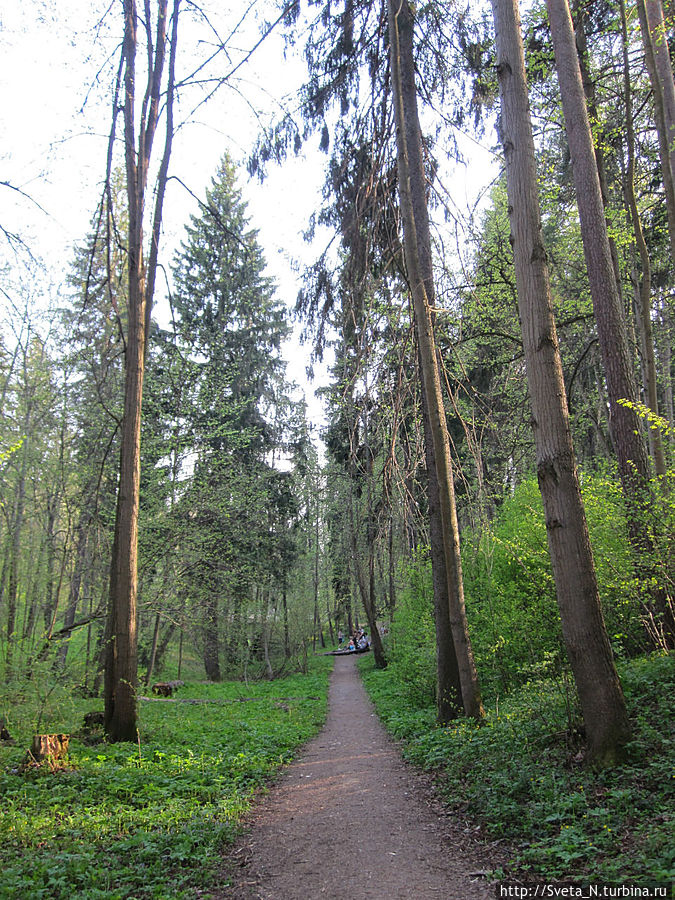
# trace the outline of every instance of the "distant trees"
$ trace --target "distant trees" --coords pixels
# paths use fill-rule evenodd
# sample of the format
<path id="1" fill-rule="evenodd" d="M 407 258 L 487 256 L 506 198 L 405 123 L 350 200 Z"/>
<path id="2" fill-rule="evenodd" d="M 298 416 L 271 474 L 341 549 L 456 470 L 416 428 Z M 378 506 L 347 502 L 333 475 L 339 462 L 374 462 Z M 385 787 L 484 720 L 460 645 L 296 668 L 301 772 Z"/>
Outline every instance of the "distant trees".
<path id="1" fill-rule="evenodd" d="M 433 639 L 435 702 L 440 723 L 463 712 L 480 716 L 479 672 L 489 689 L 510 687 L 541 661 L 529 645 L 511 662 L 503 654 L 535 619 L 556 634 L 545 641 L 546 665 L 564 668 L 563 634 L 596 758 L 610 759 L 627 735 L 616 678 L 598 610 L 599 592 L 615 648 L 625 653 L 672 642 L 673 577 L 671 517 L 673 268 L 668 178 L 666 18 L 659 0 L 639 3 L 640 33 L 625 3 L 542 3 L 529 6 L 524 23 L 524 72 L 519 70 L 521 116 L 529 98 L 536 132 L 527 142 L 528 180 L 514 182 L 513 162 L 525 132 L 504 130 L 507 177 L 498 176 L 466 242 L 444 161 L 456 151 L 456 130 L 490 106 L 509 72 L 493 65 L 495 53 L 482 5 L 346 2 L 309 6 L 305 52 L 310 72 L 298 98 L 303 121 L 288 116 L 252 150 L 251 170 L 300 148 L 314 129 L 327 160 L 324 200 L 309 225 L 331 227 L 338 237 L 306 273 L 296 312 L 314 332 L 316 355 L 331 354 L 324 464 L 283 370 L 281 347 L 289 331 L 289 319 L 266 274 L 263 250 L 249 223 L 235 164 L 225 154 L 166 276 L 170 323 L 150 320 L 171 144 L 178 1 L 137 6 L 124 0 L 125 37 L 113 107 L 124 112 L 123 142 L 111 132 L 105 194 L 85 245 L 77 251 L 55 343 L 47 327 L 17 307 L 0 343 L 0 645 L 6 678 L 44 671 L 96 692 L 103 663 L 109 738 L 134 739 L 137 666 L 148 682 L 168 665 L 218 678 L 231 674 L 275 674 L 344 628 L 368 621 L 378 666 L 411 658 L 415 639 L 400 656 L 403 628 L 418 616 Z M 595 560 L 602 590 L 596 588 L 578 495 L 572 437 L 583 491 L 611 493 L 611 502 L 592 507 L 614 521 L 611 555 Z M 205 99 L 237 69 L 222 70 L 220 45 L 205 67 L 178 81 Z M 529 491 L 535 471 L 543 490 L 552 568 L 547 568 L 543 525 Z M 608 690 L 601 715 L 588 699 L 588 684 Z M 299 4 L 285 7 L 275 23 L 306 14 Z M 150 212 L 150 174 L 156 170 L 158 189 Z M 526 368 L 535 423 L 534 440 L 528 411 Z M 562 599 L 559 619 L 553 599 L 553 575 Z M 518 4 L 494 0 L 513 19 Z M 124 150 L 123 175 L 114 171 L 120 145 Z M 623 552 L 630 529 L 634 561 Z M 520 228 L 523 200 L 532 214 Z M 157 153 L 162 115 L 168 128 Z M 613 483 L 618 466 L 625 498 Z"/>
<path id="2" fill-rule="evenodd" d="M 291 472 L 277 468 L 289 453 L 292 404 L 287 394 L 281 348 L 289 332 L 284 311 L 263 271 L 266 265 L 254 231 L 248 228 L 245 204 L 236 183 L 236 171 L 228 156 L 224 157 L 201 206 L 201 215 L 192 217 L 173 267 L 176 347 L 186 361 L 180 405 L 174 411 L 186 465 L 192 470 L 173 512 L 182 536 L 183 577 L 181 589 L 202 622 L 204 663 L 208 677 L 218 681 L 222 647 L 226 649 L 227 667 L 231 671 L 247 644 L 245 620 L 255 589 L 280 595 L 295 557 L 289 529 L 298 512 Z"/>

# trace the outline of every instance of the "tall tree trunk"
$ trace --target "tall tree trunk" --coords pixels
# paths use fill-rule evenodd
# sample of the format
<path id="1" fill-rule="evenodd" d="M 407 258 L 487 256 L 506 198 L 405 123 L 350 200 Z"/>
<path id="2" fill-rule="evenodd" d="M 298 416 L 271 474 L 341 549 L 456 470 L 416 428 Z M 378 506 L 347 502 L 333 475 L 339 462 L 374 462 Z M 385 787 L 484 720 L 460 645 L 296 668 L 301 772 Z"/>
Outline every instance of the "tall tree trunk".
<path id="1" fill-rule="evenodd" d="M 5 677 L 8 682 L 13 678 L 13 653 L 16 636 L 16 620 L 19 578 L 19 564 L 25 504 L 25 493 L 28 459 L 28 437 L 21 448 L 22 456 L 16 493 L 14 512 L 11 522 L 11 533 L 9 547 L 7 589 L 7 632 Z M 30 423 L 30 404 L 24 421 L 25 435 L 29 434 L 28 427 Z"/>
<path id="2" fill-rule="evenodd" d="M 440 499 L 433 445 L 432 441 L 425 441 L 428 505 L 430 557 L 432 574 L 436 653 L 436 710 L 438 723 L 444 725 L 458 717 L 462 710 L 462 693 L 461 680 L 449 614 L 448 585 L 445 561 L 443 530 L 440 511 Z M 425 433 L 430 433 L 424 385 L 421 381 L 422 407 Z"/>
<path id="3" fill-rule="evenodd" d="M 576 43 L 581 77 L 588 108 L 589 119 L 597 126 L 600 122 L 595 84 L 589 68 L 587 40 L 585 27 L 586 5 L 580 0 L 574 0 L 575 30 Z M 606 211 L 609 203 L 609 190 L 604 153 L 602 147 L 603 141 L 599 140 L 594 146 L 595 157 L 603 206 Z M 619 295 L 621 294 L 621 281 L 618 252 L 615 241 L 608 229 L 608 238 L 612 262 Z M 606 216 L 608 226 L 609 222 Z"/>
<path id="4" fill-rule="evenodd" d="M 438 366 L 431 309 L 434 301 L 434 291 L 430 236 L 420 124 L 418 115 L 413 46 L 413 15 L 407 0 L 388 0 L 391 75 L 396 124 L 399 190 L 404 232 L 404 250 L 406 267 L 413 303 L 430 430 L 424 438 L 432 443 L 439 490 L 439 498 L 450 620 L 462 687 L 462 702 L 466 715 L 479 718 L 483 715 L 479 684 L 468 631 L 464 599 L 458 527 L 447 425 Z"/>
<path id="5" fill-rule="evenodd" d="M 136 98 L 137 15 L 136 0 L 124 0 L 124 125 L 126 181 L 128 204 L 128 329 L 125 352 L 125 396 L 121 435 L 120 470 L 114 538 L 111 563 L 104 694 L 106 735 L 111 742 L 136 740 L 137 630 L 137 567 L 141 417 L 144 369 L 162 209 L 162 202 L 172 139 L 172 117 L 179 0 L 174 0 L 169 79 L 166 97 L 167 129 L 152 230 L 151 266 L 147 273 L 143 258 L 143 222 L 149 165 L 158 121 L 167 38 L 167 0 L 158 0 L 156 30 L 153 41 L 152 22 L 147 18 L 151 3 L 146 3 L 146 39 L 149 45 L 146 95 L 142 104 L 137 147 L 135 116 Z"/>
<path id="6" fill-rule="evenodd" d="M 388 528 L 388 582 L 387 605 L 390 618 L 393 616 L 396 605 L 395 561 L 394 548 L 394 520 L 393 513 L 391 510 Z"/>
<path id="7" fill-rule="evenodd" d="M 284 582 L 282 594 L 283 629 L 284 639 L 284 655 L 287 660 L 291 658 L 291 650 L 289 624 L 287 594 L 287 587 L 285 582 Z"/>
<path id="8" fill-rule="evenodd" d="M 221 674 L 219 660 L 219 651 L 220 647 L 218 621 L 218 601 L 214 593 L 209 592 L 204 602 L 204 663 L 207 679 L 216 682 L 221 681 Z"/>
<path id="9" fill-rule="evenodd" d="M 357 583 L 369 628 L 371 644 L 374 654 L 376 668 L 386 668 L 387 662 L 376 620 L 375 608 L 373 604 L 374 598 L 372 591 L 372 581 L 367 585 L 360 558 L 354 512 L 354 504 L 350 483 L 349 514 L 349 520 L 351 544 L 351 554 Z M 369 552 L 369 574 L 370 576 L 373 559 L 373 550 L 369 534 L 368 548 Z"/>
<path id="10" fill-rule="evenodd" d="M 636 0 L 636 4 L 645 54 L 645 60 L 652 88 L 654 108 L 654 120 L 658 138 L 662 177 L 666 202 L 667 221 L 671 248 L 671 252 L 675 257 L 675 96 L 673 92 L 673 78 L 668 47 L 663 28 L 663 15 L 656 7 L 660 7 L 660 3 L 652 0 Z"/>
<path id="11" fill-rule="evenodd" d="M 623 312 L 614 275 L 591 132 L 580 73 L 568 0 L 547 0 L 548 10 L 567 135 L 571 156 L 584 251 L 607 384 L 610 407 L 610 430 L 619 466 L 619 472 L 626 501 L 630 536 L 633 547 L 636 567 L 644 584 L 650 585 L 653 572 L 653 543 L 645 526 L 644 510 L 649 508 L 651 493 L 649 460 L 642 434 L 642 423 L 636 412 L 637 391 L 631 361 Z M 669 644 L 675 640 L 675 619 L 664 590 L 658 585 L 653 589 L 647 588 L 651 596 L 651 608 Z"/>
<path id="12" fill-rule="evenodd" d="M 70 581 L 69 594 L 63 622 L 64 629 L 70 629 L 75 621 L 78 606 L 80 599 L 82 581 L 85 570 L 88 542 L 88 529 L 90 516 L 87 510 L 82 510 L 76 530 L 76 546 L 74 566 Z M 63 670 L 65 668 L 71 633 L 67 631 L 62 641 L 55 663 L 56 668 Z"/>
<path id="13" fill-rule="evenodd" d="M 50 498 L 48 505 L 47 530 L 46 538 L 47 542 L 47 579 L 45 587 L 45 591 L 43 609 L 43 618 L 45 629 L 49 629 L 53 614 L 53 609 L 55 600 L 54 595 L 54 579 L 56 556 L 56 520 L 57 514 L 56 509 L 57 503 L 55 498 Z"/>
<path id="14" fill-rule="evenodd" d="M 152 678 L 156 662 L 161 616 L 159 612 L 156 612 L 155 621 L 153 631 L 153 636 L 150 657 L 144 682 L 146 689 L 149 685 Z"/>
<path id="15" fill-rule="evenodd" d="M 615 764 L 630 736 L 626 709 L 601 611 L 597 583 L 576 469 L 568 416 L 562 369 L 551 302 L 546 257 L 542 239 L 534 147 L 530 119 L 523 47 L 516 0 L 492 0 L 497 43 L 497 67 L 502 105 L 500 129 L 506 164 L 507 184 L 519 306 L 536 448 L 538 479 L 546 516 L 547 535 L 565 644 L 578 689 L 592 759 L 597 765 Z"/>
<path id="16" fill-rule="evenodd" d="M 625 0 L 620 0 L 622 27 L 622 41 L 624 72 L 624 102 L 626 118 L 626 139 L 628 162 L 625 180 L 625 193 L 636 244 L 641 262 L 642 278 L 639 291 L 637 292 L 638 308 L 637 322 L 640 339 L 645 377 L 645 385 L 648 405 L 655 415 L 659 414 L 657 387 L 657 377 L 653 335 L 651 321 L 651 265 L 647 246 L 641 224 L 635 191 L 635 140 L 628 49 L 628 34 L 625 5 Z M 657 427 L 650 427 L 650 439 L 655 472 L 660 477 L 666 475 L 666 465 L 661 432 Z"/>
<path id="17" fill-rule="evenodd" d="M 671 427 L 670 439 L 671 446 L 675 447 L 675 413 L 673 393 L 672 348 L 675 335 L 672 323 L 672 316 L 666 298 L 662 294 L 659 304 L 659 313 L 661 341 L 660 345 L 662 364 L 662 374 L 664 397 L 664 413 Z"/>

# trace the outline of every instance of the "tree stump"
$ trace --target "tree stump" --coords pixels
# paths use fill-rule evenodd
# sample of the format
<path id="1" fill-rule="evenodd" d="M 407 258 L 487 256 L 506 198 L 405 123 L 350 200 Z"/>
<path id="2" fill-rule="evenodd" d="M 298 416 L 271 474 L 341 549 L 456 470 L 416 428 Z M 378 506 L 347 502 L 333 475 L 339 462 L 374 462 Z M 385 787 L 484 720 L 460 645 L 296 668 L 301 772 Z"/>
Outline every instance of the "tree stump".
<path id="1" fill-rule="evenodd" d="M 2 718 L 0 718 L 0 740 L 4 743 L 15 743 L 9 732 L 6 726 L 6 721 Z"/>
<path id="2" fill-rule="evenodd" d="M 31 749 L 29 752 L 29 756 L 35 763 L 39 765 L 45 762 L 55 768 L 57 763 L 67 756 L 69 740 L 69 735 L 63 734 L 35 734 L 33 738 Z"/>
<path id="3" fill-rule="evenodd" d="M 167 682 L 158 682 L 152 685 L 152 693 L 158 696 L 165 697 L 171 697 L 174 689 L 172 684 Z"/>

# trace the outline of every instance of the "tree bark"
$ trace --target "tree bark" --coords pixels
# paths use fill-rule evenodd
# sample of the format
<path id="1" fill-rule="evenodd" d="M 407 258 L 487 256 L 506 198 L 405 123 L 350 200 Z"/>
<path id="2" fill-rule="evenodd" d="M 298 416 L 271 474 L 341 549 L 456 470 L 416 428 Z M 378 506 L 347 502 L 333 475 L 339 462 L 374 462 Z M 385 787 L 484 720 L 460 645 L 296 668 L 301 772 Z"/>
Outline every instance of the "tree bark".
<path id="1" fill-rule="evenodd" d="M 586 262 L 610 402 L 610 425 L 622 480 L 628 497 L 633 498 L 646 487 L 649 479 L 649 465 L 644 442 L 641 437 L 641 425 L 634 409 L 619 405 L 618 400 L 637 401 L 637 394 L 626 333 L 625 321 L 614 274 L 591 132 L 580 73 L 572 24 L 567 0 L 547 0 L 568 141 L 572 159 L 574 179 Z"/>
<path id="2" fill-rule="evenodd" d="M 492 0 L 497 43 L 497 68 L 501 98 L 500 136 L 504 149 L 519 310 L 526 363 L 536 449 L 538 479 L 546 517 L 547 536 L 565 644 L 579 694 L 591 757 L 598 766 L 617 763 L 630 736 L 626 709 L 602 615 L 593 560 L 578 479 L 569 424 L 562 369 L 551 302 L 547 263 L 541 232 L 534 145 L 531 127 L 523 47 L 516 0 Z"/>
<path id="3" fill-rule="evenodd" d="M 377 625 L 374 604 L 374 597 L 372 576 L 373 570 L 373 551 L 370 534 L 368 539 L 369 559 L 369 571 L 370 581 L 367 586 L 359 555 L 353 504 L 353 497 L 351 493 L 351 480 L 350 483 L 349 517 L 352 557 L 356 579 L 369 628 L 371 644 L 374 654 L 376 668 L 386 668 L 387 662 L 380 634 Z"/>
<path id="4" fill-rule="evenodd" d="M 641 224 L 635 191 L 635 141 L 628 50 L 628 36 L 625 6 L 625 0 L 621 0 L 622 38 L 624 73 L 624 102 L 626 117 L 626 139 L 628 162 L 625 183 L 625 193 L 635 240 L 641 263 L 642 277 L 640 287 L 637 293 L 638 313 L 636 317 L 640 339 L 645 377 L 645 385 L 648 405 L 655 415 L 659 414 L 656 365 L 653 334 L 651 322 L 651 263 Z M 650 437 L 655 473 L 662 478 L 666 473 L 666 464 L 661 433 L 658 428 L 650 427 Z"/>
<path id="5" fill-rule="evenodd" d="M 413 46 L 413 15 L 407 0 L 388 0 L 391 75 L 396 124 L 399 191 L 404 233 L 404 255 L 413 304 L 430 431 L 424 438 L 432 443 L 438 484 L 450 620 L 462 687 L 462 702 L 466 715 L 479 718 L 483 715 L 479 684 L 468 631 L 464 599 L 458 526 L 449 443 L 436 350 L 431 309 L 434 299 L 431 247 L 421 135 L 417 103 Z"/>
<path id="6" fill-rule="evenodd" d="M 219 649 L 220 645 L 218 623 L 218 601 L 214 594 L 209 593 L 204 603 L 204 663 L 207 679 L 216 682 L 221 681 L 221 674 L 219 662 Z"/>
<path id="7" fill-rule="evenodd" d="M 662 177 L 666 202 L 667 219 L 671 251 L 675 256 L 675 171 L 673 167 L 675 160 L 671 155 L 671 148 L 669 144 L 667 117 L 668 115 L 666 107 L 667 101 L 665 93 L 670 91 L 667 81 L 662 80 L 663 60 L 657 62 L 657 48 L 650 24 L 645 0 L 636 0 L 636 4 L 645 54 L 645 60 L 652 88 L 654 108 L 654 121 L 658 138 Z"/>
<path id="8" fill-rule="evenodd" d="M 425 449 L 427 480 L 430 555 L 434 602 L 434 616 L 436 647 L 436 714 L 438 723 L 444 725 L 458 717 L 462 710 L 462 691 L 460 674 L 449 615 L 448 584 L 445 561 L 443 534 L 440 510 L 440 498 L 433 443 L 425 440 Z M 424 386 L 422 382 L 422 409 L 425 434 L 430 432 Z"/>
<path id="9" fill-rule="evenodd" d="M 648 510 L 652 507 L 649 460 L 642 434 L 642 423 L 636 411 L 637 392 L 628 344 L 624 315 L 614 276 L 590 127 L 582 85 L 568 0 L 547 0 L 548 10 L 567 135 L 571 156 L 584 251 L 610 404 L 610 429 L 626 503 L 630 539 L 633 547 L 636 569 L 651 598 L 651 610 L 663 633 L 663 639 L 671 646 L 675 641 L 675 618 L 663 587 L 658 584 L 652 587 L 654 546 L 647 529 Z"/>
<path id="10" fill-rule="evenodd" d="M 167 0 L 158 1 L 156 32 L 153 43 L 151 21 L 145 20 L 149 62 L 146 93 L 142 104 L 137 147 L 135 118 L 137 34 L 138 20 L 136 0 L 124 0 L 124 108 L 125 162 L 128 205 L 128 329 L 125 352 L 125 395 L 121 437 L 119 485 L 111 565 L 104 696 L 106 733 L 110 741 L 136 741 L 137 631 L 137 563 L 141 421 L 144 369 L 152 295 L 146 284 L 146 270 L 143 258 L 143 220 L 149 166 L 158 119 L 167 39 Z M 171 121 L 179 0 L 174 0 L 173 25 L 167 94 L 167 129 Z M 168 133 L 160 172 L 165 172 L 172 142 Z M 157 237 L 163 209 L 156 206 L 152 234 Z M 156 249 L 153 242 L 151 257 L 156 265 Z M 150 285 L 154 285 L 154 270 L 148 273 Z"/>

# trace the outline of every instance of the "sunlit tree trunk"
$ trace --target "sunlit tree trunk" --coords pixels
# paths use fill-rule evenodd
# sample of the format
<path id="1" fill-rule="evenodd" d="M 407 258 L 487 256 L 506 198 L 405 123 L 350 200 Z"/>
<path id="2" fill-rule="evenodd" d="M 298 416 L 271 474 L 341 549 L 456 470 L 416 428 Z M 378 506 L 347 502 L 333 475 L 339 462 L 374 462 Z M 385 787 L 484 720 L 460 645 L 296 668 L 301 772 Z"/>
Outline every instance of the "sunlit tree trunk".
<path id="1" fill-rule="evenodd" d="M 538 479 L 546 517 L 547 536 L 565 644 L 579 694 L 592 761 L 599 765 L 615 764 L 630 735 L 626 709 L 601 611 L 597 583 L 572 446 L 562 368 L 551 302 L 546 256 L 542 238 L 534 149 L 517 0 L 492 0 L 497 44 L 497 68 L 501 98 L 500 135 L 504 151 L 519 308 L 536 447 Z"/>
<path id="2" fill-rule="evenodd" d="M 430 430 L 426 437 L 432 444 L 438 483 L 450 621 L 460 675 L 464 711 L 468 716 L 481 717 L 483 712 L 479 686 L 469 635 L 465 610 L 458 527 L 447 425 L 437 359 L 432 314 L 434 295 L 430 234 L 426 196 L 426 183 L 417 100 L 413 46 L 413 15 L 407 0 L 389 0 L 390 63 L 397 136 L 399 191 L 403 223 L 405 261 L 413 303 Z"/>

